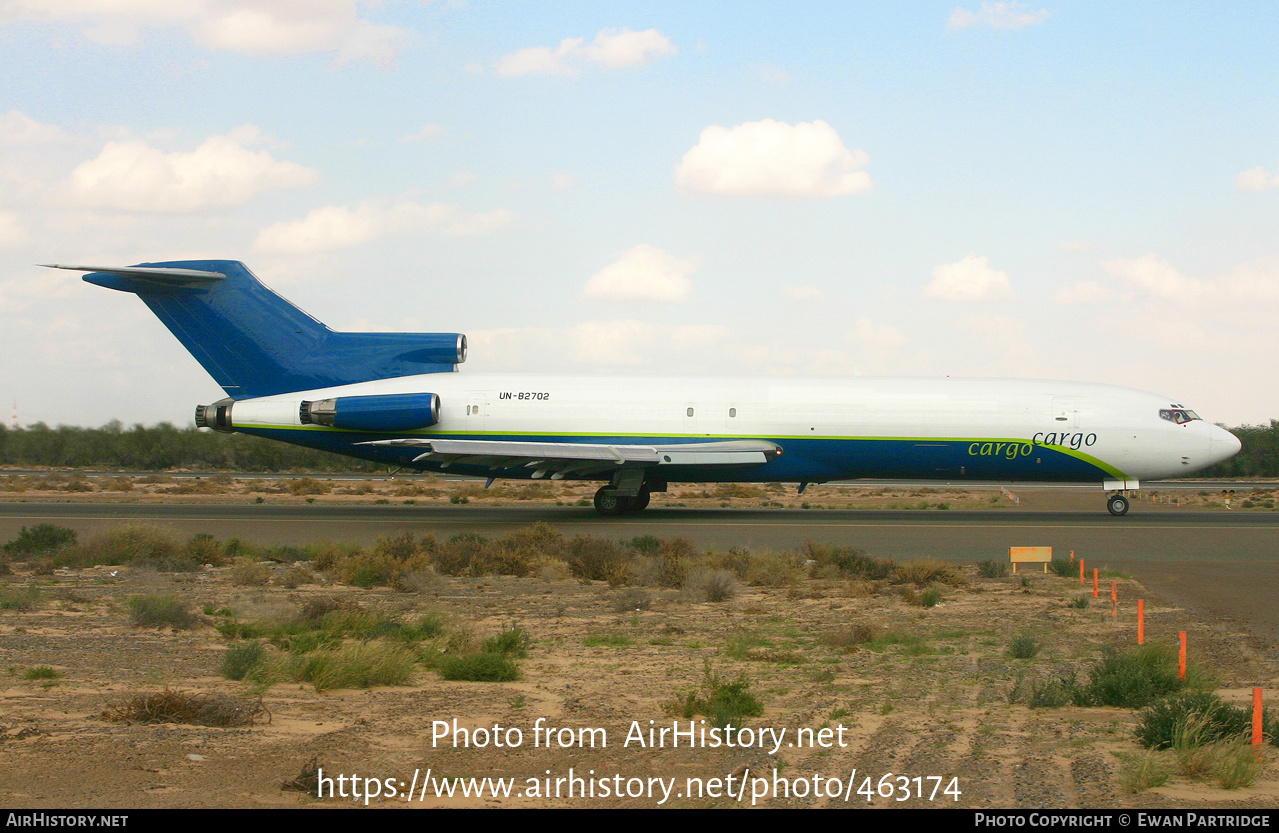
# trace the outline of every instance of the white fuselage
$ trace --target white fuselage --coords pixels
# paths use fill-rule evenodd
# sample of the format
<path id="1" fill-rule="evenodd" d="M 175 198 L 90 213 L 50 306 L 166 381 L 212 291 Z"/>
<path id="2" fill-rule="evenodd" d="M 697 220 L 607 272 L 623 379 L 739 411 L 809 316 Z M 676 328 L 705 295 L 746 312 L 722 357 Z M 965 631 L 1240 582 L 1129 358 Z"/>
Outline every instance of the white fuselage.
<path id="1" fill-rule="evenodd" d="M 435 373 L 245 400 L 235 403 L 236 430 L 262 429 L 279 438 L 291 439 L 283 432 L 327 430 L 301 424 L 298 414 L 302 400 L 429 391 L 441 397 L 439 423 L 412 433 L 423 436 L 588 442 L 676 442 L 728 438 L 764 438 L 778 443 L 787 454 L 766 468 L 781 476 L 752 479 L 835 479 L 866 476 L 979 477 L 1056 480 L 1134 480 L 1182 476 L 1232 456 L 1240 447 L 1234 435 L 1200 419 L 1178 425 L 1159 416 L 1173 404 L 1167 397 L 1118 386 L 1041 380 L 882 378 L 831 379 L 613 378 Z M 333 447 L 333 442 L 314 443 L 295 434 L 290 441 Z"/>

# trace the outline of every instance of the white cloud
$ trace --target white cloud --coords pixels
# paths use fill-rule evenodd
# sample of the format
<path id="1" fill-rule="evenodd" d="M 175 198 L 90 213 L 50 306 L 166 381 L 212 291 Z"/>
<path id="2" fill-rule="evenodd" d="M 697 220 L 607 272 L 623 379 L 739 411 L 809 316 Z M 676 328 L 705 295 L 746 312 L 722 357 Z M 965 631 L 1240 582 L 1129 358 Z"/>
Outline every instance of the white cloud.
<path id="1" fill-rule="evenodd" d="M 1110 300 L 1116 296 L 1114 290 L 1094 281 L 1077 282 L 1071 287 L 1060 289 L 1055 295 L 1054 299 L 1057 303 L 1069 305 L 1098 303 L 1104 301 Z"/>
<path id="2" fill-rule="evenodd" d="M 675 325 L 653 324 L 632 319 L 581 322 L 567 327 L 531 327 L 468 331 L 470 347 L 468 365 L 475 364 L 475 372 L 535 368 L 545 370 L 550 360 L 556 368 L 575 369 L 585 366 L 596 372 L 615 367 L 633 372 L 655 367 L 667 369 L 676 361 L 685 364 L 702 356 L 716 356 L 730 335 L 729 328 L 716 325 Z"/>
<path id="3" fill-rule="evenodd" d="M 0 248 L 20 245 L 29 241 L 29 234 L 19 219 L 17 214 L 10 212 L 0 212 Z"/>
<path id="4" fill-rule="evenodd" d="M 987 257 L 970 253 L 958 262 L 938 266 L 932 270 L 933 279 L 924 291 L 925 296 L 955 302 L 991 301 L 1008 297 L 1011 293 L 1010 280 L 1005 272 L 991 268 Z"/>
<path id="5" fill-rule="evenodd" d="M 488 233 L 510 222 L 514 216 L 512 212 L 503 209 L 487 212 L 468 212 L 455 205 L 440 203 L 424 205 L 408 200 L 403 200 L 388 206 L 368 201 L 353 207 L 329 206 L 313 210 L 300 220 L 276 223 L 261 230 L 254 244 L 254 251 L 281 254 L 303 254 L 329 251 L 362 244 L 383 236 L 408 231 L 428 232 L 449 236 L 475 235 Z"/>
<path id="6" fill-rule="evenodd" d="M 821 298 L 823 294 L 820 289 L 810 286 L 792 286 L 788 285 L 781 288 L 781 294 L 785 297 L 792 300 L 812 300 Z"/>
<path id="7" fill-rule="evenodd" d="M 576 178 L 572 173 L 563 171 L 553 172 L 551 179 L 551 185 L 553 190 L 567 190 L 573 187 L 577 182 Z"/>
<path id="8" fill-rule="evenodd" d="M 1189 304 L 1199 299 L 1208 287 L 1201 281 L 1181 274 L 1168 263 L 1151 254 L 1139 258 L 1114 260 L 1104 263 L 1103 268 L 1109 274 L 1126 280 L 1139 289 L 1153 296 L 1178 303 Z"/>
<path id="9" fill-rule="evenodd" d="M 407 143 L 433 139 L 445 133 L 446 129 L 444 126 L 435 124 L 427 124 L 417 132 L 403 136 L 398 140 L 402 143 Z"/>
<path id="10" fill-rule="evenodd" d="M 266 3 L 253 0 L 47 0 L 8 0 L 0 9 L 0 23 L 29 20 L 78 26 L 85 37 L 104 45 L 127 46 L 139 43 L 147 29 L 178 27 L 188 32 L 199 44 L 211 49 L 222 49 L 250 55 L 333 53 L 338 64 L 366 60 L 383 65 L 390 65 L 409 39 L 409 32 L 395 27 L 373 23 L 361 17 L 358 0 L 313 0 Z"/>
<path id="11" fill-rule="evenodd" d="M 73 205 L 146 212 L 186 213 L 241 205 L 262 192 L 308 184 L 316 180 L 318 172 L 292 162 L 275 160 L 267 150 L 249 150 L 241 141 L 257 135 L 257 129 L 249 124 L 227 135 L 210 137 L 193 151 L 166 153 L 139 140 L 109 141 L 97 157 L 78 166 L 62 187 L 67 198 Z"/>
<path id="12" fill-rule="evenodd" d="M 657 58 L 675 54 L 676 48 L 667 37 L 654 29 L 636 32 L 623 29 L 619 32 L 615 30 L 601 30 L 591 43 L 578 50 L 578 54 L 584 59 L 609 69 L 643 65 Z"/>
<path id="13" fill-rule="evenodd" d="M 545 47 L 533 47 L 522 49 L 501 58 L 494 67 L 496 73 L 500 76 L 512 77 L 533 74 L 555 74 L 573 76 L 579 74 L 579 69 L 566 61 L 583 42 L 582 38 L 563 39 L 557 48 L 553 50 Z"/>
<path id="14" fill-rule="evenodd" d="M 1220 284 L 1232 295 L 1243 300 L 1268 301 L 1279 301 L 1279 257 L 1267 257 L 1244 263 L 1236 267 L 1220 280 Z"/>
<path id="15" fill-rule="evenodd" d="M 1247 191 L 1261 191 L 1279 187 L 1279 175 L 1270 174 L 1262 166 L 1258 166 L 1240 173 L 1236 179 L 1235 184 L 1236 190 Z"/>
<path id="16" fill-rule="evenodd" d="M 0 115 L 0 144 L 31 144 L 62 141 L 68 138 L 68 134 L 61 128 L 54 125 L 40 123 L 18 110 L 13 110 Z"/>
<path id="17" fill-rule="evenodd" d="M 947 26 L 947 30 L 958 30 L 976 27 L 984 27 L 1003 30 L 1015 30 L 1041 24 L 1053 13 L 1045 9 L 1033 11 L 1024 3 L 1014 2 L 992 2 L 984 0 L 977 11 L 971 11 L 957 6 L 951 13 Z"/>
<path id="18" fill-rule="evenodd" d="M 495 65 L 495 72 L 500 76 L 512 77 L 533 74 L 554 74 L 572 76 L 579 74 L 581 63 L 590 63 L 608 69 L 614 69 L 641 65 L 676 52 L 676 48 L 667 37 L 654 29 L 637 32 L 624 29 L 620 31 L 606 29 L 599 32 L 591 43 L 587 44 L 584 38 L 564 38 L 556 48 L 531 47 L 518 50 L 501 58 Z"/>
<path id="19" fill-rule="evenodd" d="M 687 276 L 697 268 L 696 258 L 683 259 L 674 257 L 651 245 L 641 244 L 623 253 L 620 258 L 591 277 L 584 286 L 584 295 L 591 299 L 630 301 L 635 300 L 668 301 L 684 301 L 691 295 L 692 285 Z"/>
<path id="20" fill-rule="evenodd" d="M 862 317 L 857 320 L 852 331 L 846 334 L 847 340 L 854 344 L 869 348 L 880 348 L 899 347 L 905 344 L 906 340 L 902 332 L 897 328 L 887 325 L 876 324 L 868 318 Z"/>
<path id="21" fill-rule="evenodd" d="M 793 125 L 766 119 L 729 128 L 713 125 L 703 130 L 697 144 L 685 154 L 675 170 L 676 186 L 685 191 L 734 196 L 779 195 L 805 197 L 831 197 L 872 189 L 871 177 L 863 169 L 870 160 L 862 150 L 848 150 L 833 127 L 821 120 Z"/>

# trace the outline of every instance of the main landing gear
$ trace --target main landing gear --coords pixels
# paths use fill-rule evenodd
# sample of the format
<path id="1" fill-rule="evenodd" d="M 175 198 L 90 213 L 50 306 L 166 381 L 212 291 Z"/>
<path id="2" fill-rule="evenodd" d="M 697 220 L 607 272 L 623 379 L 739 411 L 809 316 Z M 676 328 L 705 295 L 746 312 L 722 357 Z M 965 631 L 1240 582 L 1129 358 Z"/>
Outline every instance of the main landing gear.
<path id="1" fill-rule="evenodd" d="M 604 516 L 613 516 L 631 512 L 640 512 L 648 506 L 650 498 L 650 489 L 646 486 L 642 486 L 636 495 L 630 496 L 619 494 L 617 490 L 610 486 L 605 486 L 598 489 L 594 497 L 594 505 L 597 512 Z"/>
<path id="2" fill-rule="evenodd" d="M 1116 516 L 1124 516 L 1129 510 L 1129 501 L 1126 496 L 1121 493 L 1116 493 L 1109 496 L 1107 500 L 1107 508 L 1110 514 Z"/>

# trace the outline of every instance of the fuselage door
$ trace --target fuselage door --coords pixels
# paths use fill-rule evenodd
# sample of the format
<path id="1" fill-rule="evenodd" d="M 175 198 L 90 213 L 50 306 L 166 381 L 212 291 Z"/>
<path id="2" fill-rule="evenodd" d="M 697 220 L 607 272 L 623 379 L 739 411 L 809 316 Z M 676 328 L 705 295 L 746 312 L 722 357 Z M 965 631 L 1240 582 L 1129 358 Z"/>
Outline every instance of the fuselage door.
<path id="1" fill-rule="evenodd" d="M 1052 412 L 1053 426 L 1057 431 L 1078 428 L 1078 415 L 1081 397 L 1073 396 L 1055 396 L 1052 400 Z"/>

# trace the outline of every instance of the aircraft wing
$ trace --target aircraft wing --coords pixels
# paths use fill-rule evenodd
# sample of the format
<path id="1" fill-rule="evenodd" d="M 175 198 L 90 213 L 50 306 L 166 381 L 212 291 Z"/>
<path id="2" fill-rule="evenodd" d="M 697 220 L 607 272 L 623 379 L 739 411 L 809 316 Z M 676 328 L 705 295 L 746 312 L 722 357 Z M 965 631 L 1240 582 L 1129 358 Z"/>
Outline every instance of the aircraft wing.
<path id="1" fill-rule="evenodd" d="M 729 440 L 682 444 L 653 445 L 567 443 L 485 440 L 441 439 L 423 437 L 371 441 L 361 445 L 424 448 L 425 452 L 414 458 L 414 462 L 425 460 L 442 462 L 443 469 L 455 463 L 484 466 L 495 472 L 513 468 L 534 469 L 533 478 L 549 477 L 556 480 L 569 476 L 585 476 L 622 467 L 638 467 L 680 465 L 746 465 L 766 463 L 783 453 L 781 447 L 774 443 L 762 440 Z"/>

